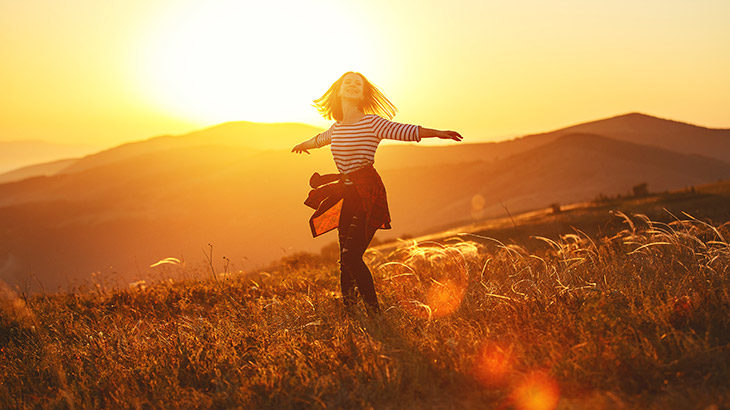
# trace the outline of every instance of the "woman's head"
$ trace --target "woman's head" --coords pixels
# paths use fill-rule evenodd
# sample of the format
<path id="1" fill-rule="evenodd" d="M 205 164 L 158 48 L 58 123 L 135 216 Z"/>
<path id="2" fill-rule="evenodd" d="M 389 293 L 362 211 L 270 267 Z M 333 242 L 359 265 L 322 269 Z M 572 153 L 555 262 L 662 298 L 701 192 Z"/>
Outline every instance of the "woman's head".
<path id="1" fill-rule="evenodd" d="M 318 99 L 314 100 L 314 105 L 326 119 L 333 119 L 337 121 L 341 121 L 343 117 L 342 102 L 343 98 L 348 99 L 356 103 L 359 109 L 366 113 L 375 114 L 392 119 L 397 111 L 396 108 L 378 88 L 368 81 L 364 75 L 356 72 L 347 72 L 331 85 L 324 95 Z"/>

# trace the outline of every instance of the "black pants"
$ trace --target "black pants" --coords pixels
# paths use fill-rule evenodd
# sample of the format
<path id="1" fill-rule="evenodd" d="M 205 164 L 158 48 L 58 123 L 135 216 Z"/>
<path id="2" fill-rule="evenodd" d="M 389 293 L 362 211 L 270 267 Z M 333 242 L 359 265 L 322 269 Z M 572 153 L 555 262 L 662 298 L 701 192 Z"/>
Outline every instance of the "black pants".
<path id="1" fill-rule="evenodd" d="M 344 304 L 349 307 L 357 303 L 355 289 L 357 289 L 371 311 L 379 312 L 379 306 L 374 286 L 372 275 L 362 258 L 364 253 L 375 233 L 375 229 L 368 228 L 364 209 L 357 191 L 353 185 L 346 185 L 343 205 L 338 232 L 340 248 L 340 258 L 341 288 Z"/>

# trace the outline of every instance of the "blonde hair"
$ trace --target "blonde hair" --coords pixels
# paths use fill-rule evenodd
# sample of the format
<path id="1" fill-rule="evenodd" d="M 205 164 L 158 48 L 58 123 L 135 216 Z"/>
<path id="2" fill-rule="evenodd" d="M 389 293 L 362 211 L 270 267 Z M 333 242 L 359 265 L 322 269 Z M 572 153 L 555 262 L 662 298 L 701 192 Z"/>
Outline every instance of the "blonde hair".
<path id="1" fill-rule="evenodd" d="M 338 92 L 345 78 L 348 74 L 356 74 L 360 76 L 363 81 L 363 98 L 357 107 L 364 112 L 362 113 L 379 115 L 388 119 L 392 119 L 398 111 L 391 101 L 374 85 L 363 75 L 357 72 L 349 71 L 344 74 L 330 86 L 328 90 L 319 98 L 314 101 L 314 105 L 325 119 L 331 120 L 342 121 L 343 115 L 341 99 Z"/>

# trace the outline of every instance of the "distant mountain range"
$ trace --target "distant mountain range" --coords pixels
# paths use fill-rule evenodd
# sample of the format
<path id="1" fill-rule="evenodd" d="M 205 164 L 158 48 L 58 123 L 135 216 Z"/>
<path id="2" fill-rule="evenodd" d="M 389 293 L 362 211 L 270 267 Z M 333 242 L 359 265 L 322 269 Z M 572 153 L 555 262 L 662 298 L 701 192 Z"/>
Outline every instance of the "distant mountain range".
<path id="1" fill-rule="evenodd" d="M 5 181 L 10 178 L 2 174 L 19 168 L 50 161 L 56 161 L 63 158 L 79 157 L 96 151 L 98 148 L 93 146 L 85 145 L 61 144 L 42 141 L 27 140 L 25 141 L 0 141 L 0 181 Z"/>
<path id="2" fill-rule="evenodd" d="M 489 143 L 467 144 L 456 146 L 423 147 L 405 146 L 390 146 L 378 154 L 378 161 L 396 164 L 406 161 L 410 163 L 415 161 L 419 165 L 426 165 L 436 163 L 456 163 L 472 161 L 483 161 L 504 158 L 543 145 L 560 137 L 571 134 L 595 134 L 633 143 L 653 146 L 687 154 L 697 154 L 730 162 L 730 129 L 712 129 L 637 113 L 631 113 L 623 115 L 584 123 L 544 133 L 528 135 L 507 141 Z"/>
<path id="3" fill-rule="evenodd" d="M 0 174 L 0 183 L 3 183 L 21 180 L 37 176 L 47 176 L 54 175 L 76 162 L 79 158 L 70 158 L 66 159 L 62 159 L 25 166 Z"/>
<path id="4" fill-rule="evenodd" d="M 226 123 L 202 130 L 178 136 L 166 136 L 156 137 L 141 141 L 128 143 L 84 157 L 60 171 L 62 173 L 71 173 L 145 154 L 179 148 L 209 145 L 229 146 L 239 148 L 255 149 L 259 150 L 286 149 L 292 147 L 308 136 L 317 134 L 323 130 L 308 125 L 293 123 L 282 123 L 266 124 L 240 121 Z"/>
<path id="5" fill-rule="evenodd" d="M 191 263 L 202 261 L 201 249 L 212 243 L 217 255 L 229 257 L 235 269 L 248 269 L 298 250 L 316 250 L 337 239 L 335 233 L 313 241 L 308 230 L 309 209 L 302 204 L 308 190 L 307 183 L 310 173 L 335 171 L 329 150 L 314 150 L 310 156 L 290 154 L 287 148 L 319 132 L 316 128 L 299 124 L 260 124 L 240 122 L 226 124 L 181 136 L 165 136 L 123 145 L 62 164 L 39 167 L 37 176 L 0 184 L 0 279 L 14 284 L 39 282 L 48 290 L 76 283 L 98 270 L 122 284 L 151 274 L 150 264 L 162 258 L 181 255 Z M 730 130 L 711 129 L 633 113 L 503 142 L 427 147 L 410 144 L 380 146 L 375 162 L 387 186 L 394 230 L 378 233 L 383 237 L 422 233 L 434 227 L 505 214 L 505 207 L 514 212 L 560 203 L 589 200 L 600 194 L 628 193 L 635 184 L 647 183 L 650 190 L 667 190 L 730 178 Z M 270 150 L 252 149 L 250 141 L 269 141 Z"/>

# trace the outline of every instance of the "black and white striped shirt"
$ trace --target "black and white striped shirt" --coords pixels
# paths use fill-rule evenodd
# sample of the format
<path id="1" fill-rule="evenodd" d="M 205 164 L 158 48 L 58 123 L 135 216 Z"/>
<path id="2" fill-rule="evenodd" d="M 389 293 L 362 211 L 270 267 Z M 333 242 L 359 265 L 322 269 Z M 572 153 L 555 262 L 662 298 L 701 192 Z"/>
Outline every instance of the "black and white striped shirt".
<path id="1" fill-rule="evenodd" d="M 326 131 L 317 135 L 314 142 L 318 148 L 330 144 L 335 163 L 340 173 L 348 173 L 367 165 L 373 164 L 376 150 L 381 140 L 386 139 L 405 141 L 421 141 L 417 125 L 397 123 L 369 113 L 354 124 L 345 124 L 335 123 Z"/>

